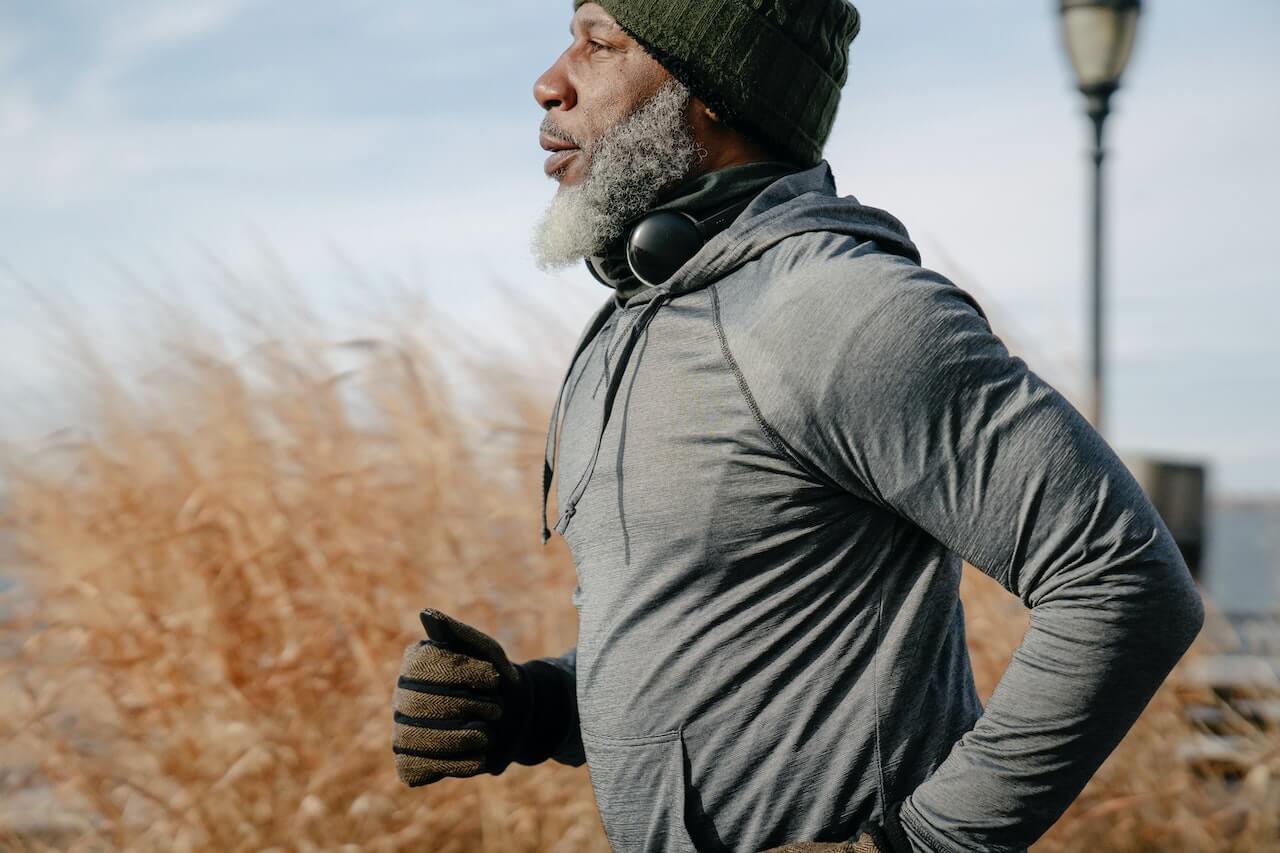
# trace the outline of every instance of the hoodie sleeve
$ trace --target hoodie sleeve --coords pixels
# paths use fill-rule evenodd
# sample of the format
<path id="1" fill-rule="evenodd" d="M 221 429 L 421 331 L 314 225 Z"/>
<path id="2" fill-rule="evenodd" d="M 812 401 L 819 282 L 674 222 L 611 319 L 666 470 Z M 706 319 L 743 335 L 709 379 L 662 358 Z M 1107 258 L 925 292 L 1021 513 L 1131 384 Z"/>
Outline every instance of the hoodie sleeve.
<path id="1" fill-rule="evenodd" d="M 521 667 L 531 678 L 534 690 L 533 721 L 522 755 L 515 760 L 525 764 L 535 764 L 550 759 L 569 766 L 578 767 L 585 763 L 585 755 L 581 737 L 576 698 L 576 646 L 559 656 L 541 658 L 523 663 Z"/>
<path id="2" fill-rule="evenodd" d="M 1204 605 L 1165 523 L 1112 449 L 1066 399 L 1007 351 L 970 295 L 935 273 L 911 265 L 903 283 L 874 310 L 821 344 L 830 362 L 813 370 L 814 384 L 800 396 L 807 425 L 801 450 L 832 479 L 880 502 L 998 581 L 1030 609 L 1030 627 L 974 728 L 962 736 L 932 774 L 901 803 L 901 827 L 917 851 L 1022 851 L 1055 822 L 1127 731 L 1201 628 Z"/>

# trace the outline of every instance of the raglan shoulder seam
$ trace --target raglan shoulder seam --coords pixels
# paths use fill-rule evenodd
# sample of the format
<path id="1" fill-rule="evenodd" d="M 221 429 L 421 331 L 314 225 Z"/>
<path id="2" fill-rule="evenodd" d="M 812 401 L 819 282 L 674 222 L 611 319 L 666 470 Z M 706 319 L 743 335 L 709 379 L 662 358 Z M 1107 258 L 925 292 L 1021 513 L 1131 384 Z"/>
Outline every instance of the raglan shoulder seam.
<path id="1" fill-rule="evenodd" d="M 708 286 L 711 302 L 713 323 L 723 356 L 754 419 L 774 450 L 816 481 L 828 485 L 834 485 L 829 478 L 805 462 L 789 449 L 779 433 L 764 416 L 737 361 L 733 355 L 728 343 L 721 316 L 717 283 Z"/>
<path id="2" fill-rule="evenodd" d="M 843 491 L 847 489 L 825 472 L 815 463 L 807 461 L 791 449 L 782 434 L 765 415 L 738 360 L 734 357 L 722 318 L 718 291 L 719 281 L 706 287 L 711 296 L 713 321 L 725 361 L 731 370 L 756 422 L 776 451 L 817 482 Z M 883 315 L 897 305 L 909 292 L 909 286 L 889 295 L 879 302 L 859 324 L 864 328 L 873 326 Z M 866 497 L 881 506 L 889 506 L 874 483 L 865 482 L 865 477 L 858 476 L 858 482 Z M 886 365 L 876 364 L 876 369 L 885 369 Z"/>

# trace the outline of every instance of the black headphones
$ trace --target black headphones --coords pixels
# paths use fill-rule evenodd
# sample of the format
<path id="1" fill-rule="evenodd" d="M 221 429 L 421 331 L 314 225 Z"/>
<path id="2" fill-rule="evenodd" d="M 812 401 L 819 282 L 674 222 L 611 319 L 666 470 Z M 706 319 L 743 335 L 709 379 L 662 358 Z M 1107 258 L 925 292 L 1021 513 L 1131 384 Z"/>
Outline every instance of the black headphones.
<path id="1" fill-rule="evenodd" d="M 632 224 L 627 226 L 626 259 L 633 275 L 646 286 L 655 287 L 665 283 L 711 239 L 729 226 L 753 199 L 749 197 L 702 220 L 680 211 L 662 210 L 645 214 Z"/>

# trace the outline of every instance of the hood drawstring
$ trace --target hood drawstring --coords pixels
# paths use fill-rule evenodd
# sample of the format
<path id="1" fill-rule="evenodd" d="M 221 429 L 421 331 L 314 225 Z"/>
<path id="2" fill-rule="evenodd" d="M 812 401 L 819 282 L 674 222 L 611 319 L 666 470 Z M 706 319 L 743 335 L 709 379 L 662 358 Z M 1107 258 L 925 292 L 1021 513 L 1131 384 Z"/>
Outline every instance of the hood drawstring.
<path id="1" fill-rule="evenodd" d="M 561 408 L 565 391 L 577 361 L 595 339 L 613 313 L 612 306 L 606 305 L 604 309 L 597 312 L 570 359 L 551 413 L 544 455 L 541 512 L 541 541 L 544 545 L 550 537 L 546 522 L 549 491 L 553 475 L 555 454 L 557 450 Z"/>
<path id="2" fill-rule="evenodd" d="M 560 518 L 555 527 L 556 532 L 563 535 L 594 472 L 601 449 L 605 431 L 611 417 L 613 406 L 628 360 L 643 330 L 665 301 L 671 298 L 670 290 L 659 290 L 645 307 L 627 332 L 625 343 L 621 346 L 613 369 L 609 374 L 609 381 L 603 405 L 603 414 L 591 457 L 583 474 L 563 504 Z M 557 456 L 561 408 L 567 383 L 576 362 L 591 340 L 598 334 L 610 312 L 601 312 L 583 339 L 571 360 L 551 415 L 545 452 L 541 509 L 541 541 L 544 546 L 551 536 L 547 524 L 547 512 L 550 488 Z"/>

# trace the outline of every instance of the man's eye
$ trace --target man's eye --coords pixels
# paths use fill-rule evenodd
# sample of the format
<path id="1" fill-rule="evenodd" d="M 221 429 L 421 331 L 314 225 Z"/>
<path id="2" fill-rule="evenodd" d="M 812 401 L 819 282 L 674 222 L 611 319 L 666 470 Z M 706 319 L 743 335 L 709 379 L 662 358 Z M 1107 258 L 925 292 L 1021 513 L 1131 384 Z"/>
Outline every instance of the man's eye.
<path id="1" fill-rule="evenodd" d="M 598 50 L 611 50 L 610 46 L 595 40 L 588 40 L 588 48 L 591 52 L 595 52 Z"/>

